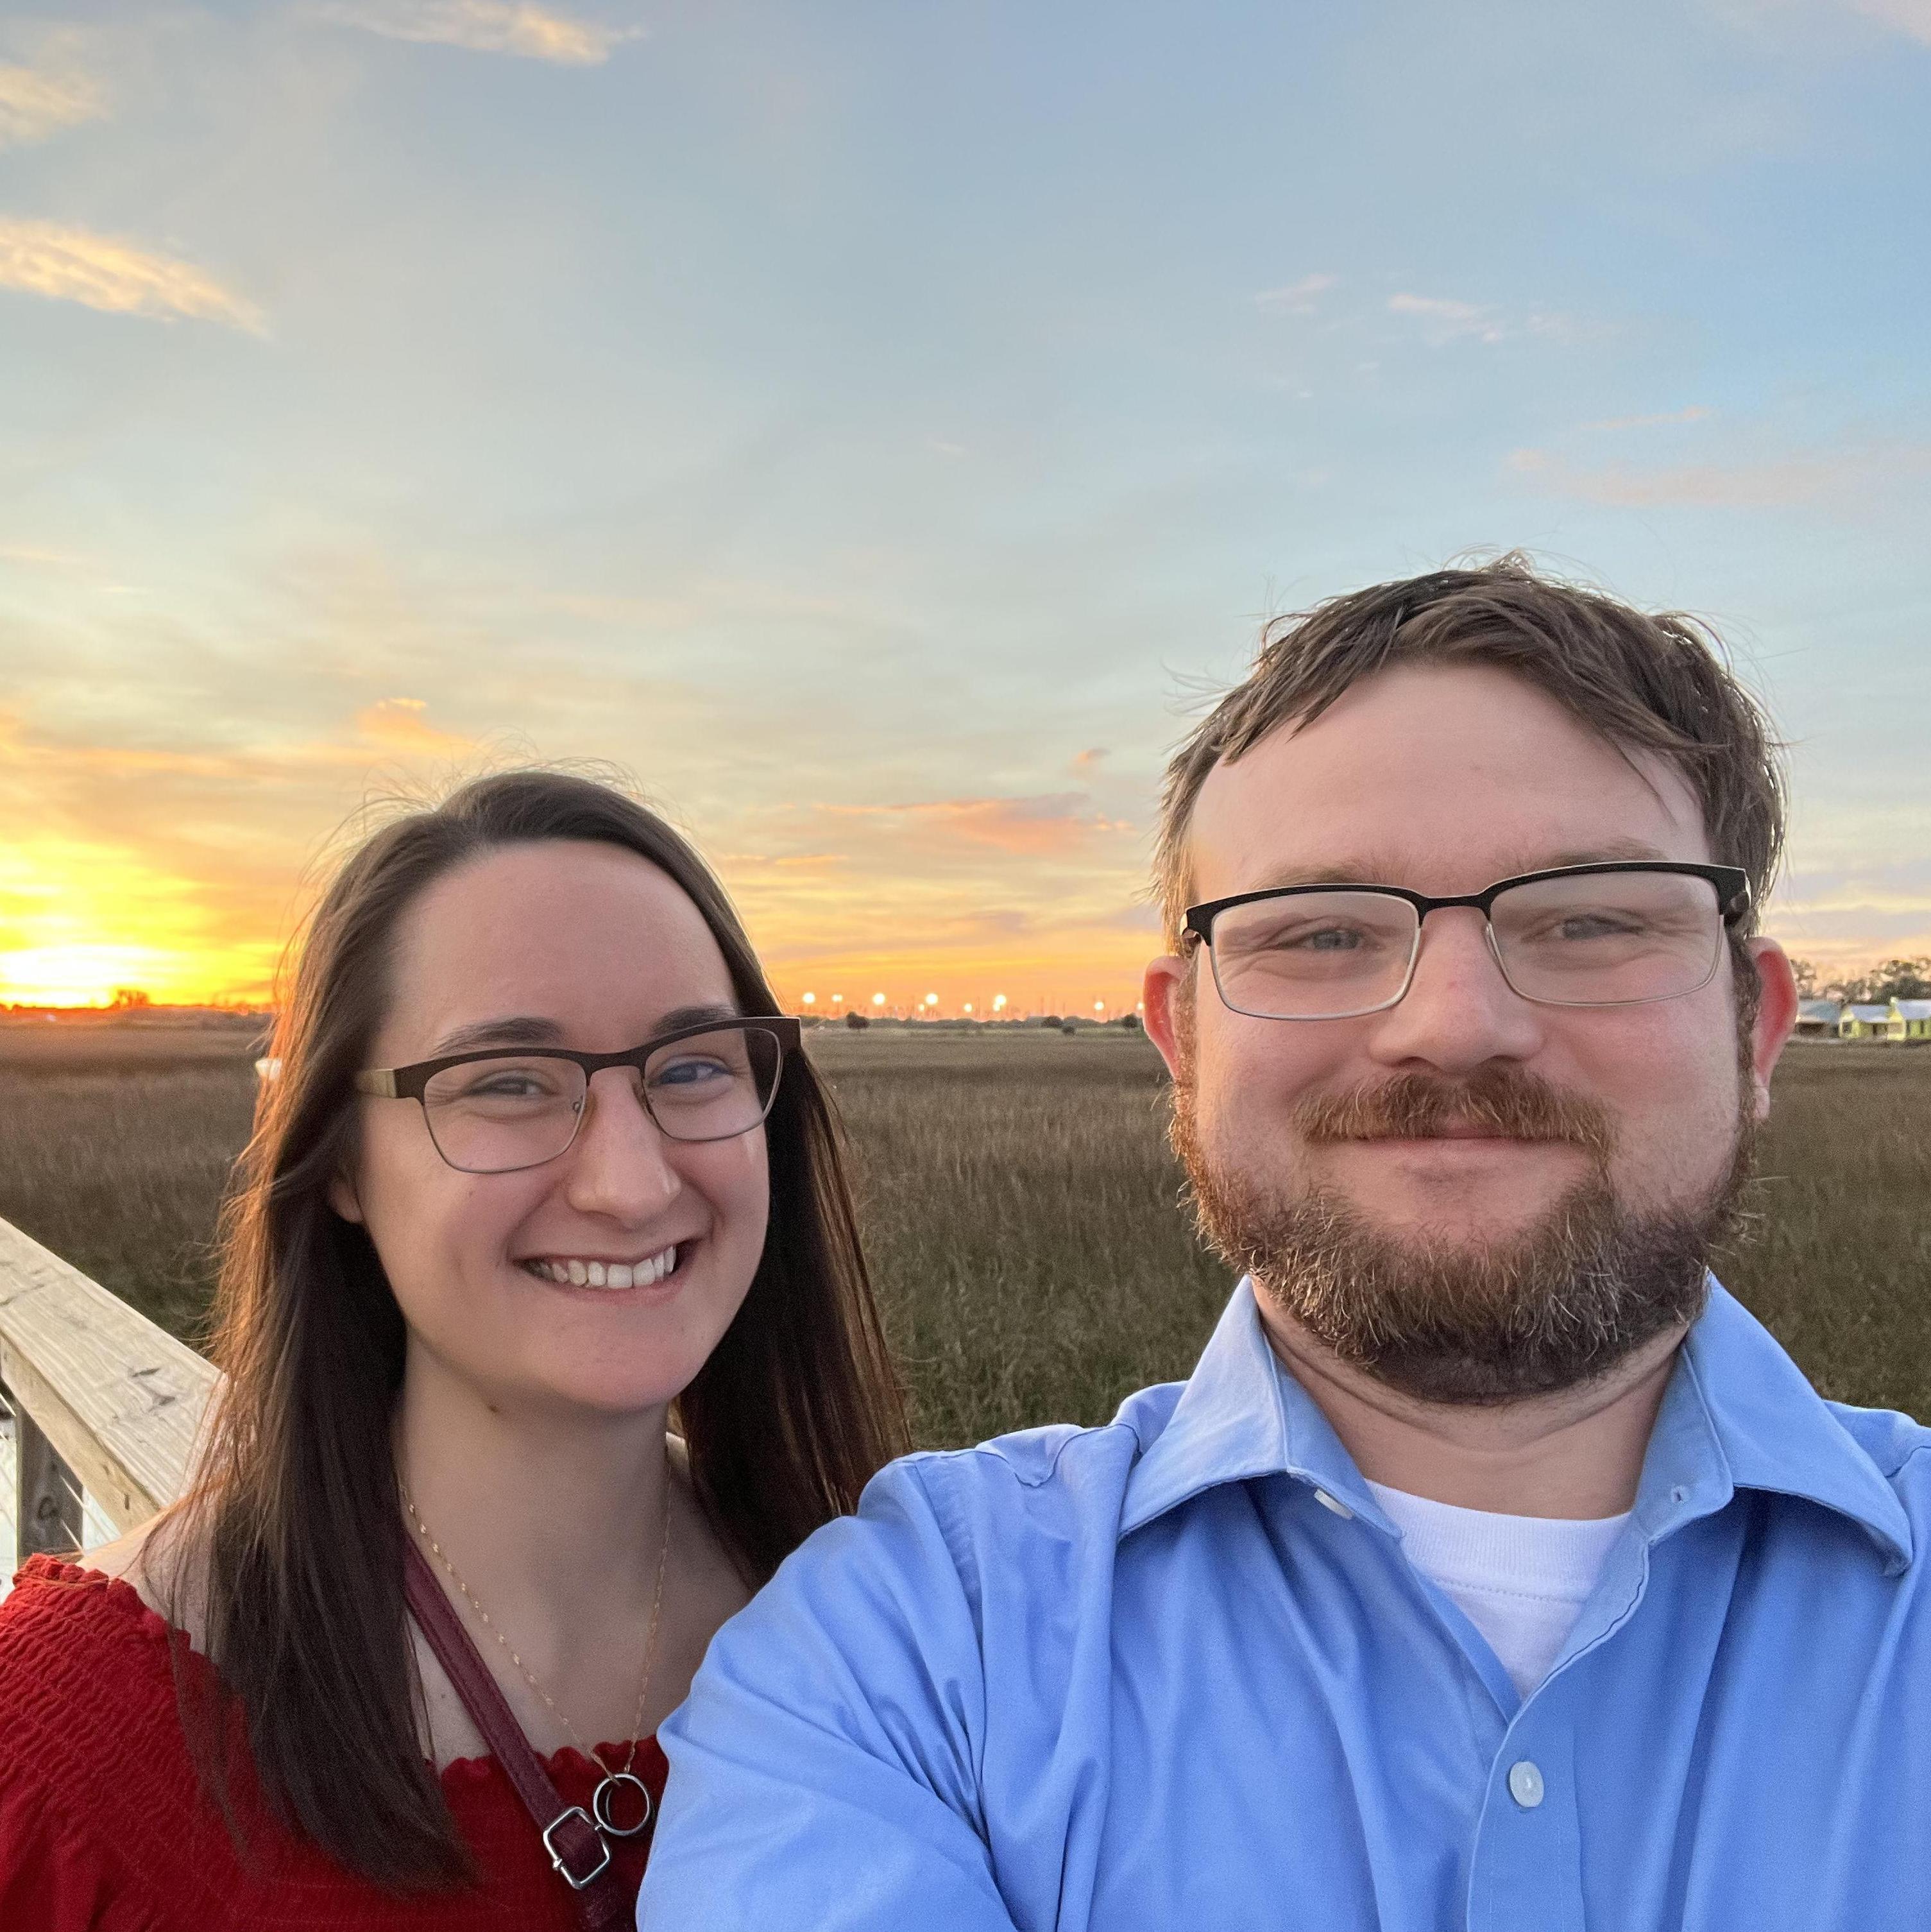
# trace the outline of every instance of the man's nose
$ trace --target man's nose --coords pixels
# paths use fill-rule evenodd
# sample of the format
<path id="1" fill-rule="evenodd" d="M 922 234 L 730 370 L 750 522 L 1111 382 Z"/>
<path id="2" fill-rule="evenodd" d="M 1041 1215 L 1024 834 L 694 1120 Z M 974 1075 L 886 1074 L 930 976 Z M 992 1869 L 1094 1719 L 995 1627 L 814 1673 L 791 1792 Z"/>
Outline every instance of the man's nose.
<path id="1" fill-rule="evenodd" d="M 1541 1010 L 1515 992 L 1507 982 L 1489 943 L 1486 921 L 1474 908 L 1448 908 L 1426 920 L 1409 988 L 1399 1004 L 1375 1018 L 1369 1051 L 1387 1065 L 1425 1064 L 1449 1074 L 1465 1074 L 1494 1059 L 1527 1060 L 1544 1037 Z"/>
<path id="2" fill-rule="evenodd" d="M 573 1208 L 622 1220 L 639 1220 L 657 1212 L 681 1191 L 683 1180 L 669 1156 L 671 1144 L 643 1104 L 637 1076 L 626 1067 L 604 1069 L 591 1080 L 583 1100 L 586 1115 L 570 1153 L 566 1196 Z"/>

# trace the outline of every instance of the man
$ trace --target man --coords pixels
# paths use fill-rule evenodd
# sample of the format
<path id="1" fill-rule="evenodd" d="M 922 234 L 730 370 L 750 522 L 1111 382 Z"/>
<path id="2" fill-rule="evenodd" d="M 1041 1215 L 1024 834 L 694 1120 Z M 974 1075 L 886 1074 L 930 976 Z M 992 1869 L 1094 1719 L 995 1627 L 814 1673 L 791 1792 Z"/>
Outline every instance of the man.
<path id="1" fill-rule="evenodd" d="M 893 1466 L 721 1634 L 666 1741 L 672 1775 L 640 1912 L 650 1932 L 722 1928 L 1093 1928 L 1826 1932 L 1931 1924 L 1931 1434 L 1902 1417 L 1830 1406 L 1706 1268 L 1735 1232 L 1752 1140 L 1797 1004 L 1786 957 L 1754 928 L 1782 840 L 1779 773 L 1759 712 L 1693 627 L 1541 578 L 1513 560 L 1372 588 L 1275 628 L 1250 676 L 1194 733 L 1169 770 L 1158 865 L 1168 948 L 1146 974 L 1147 1024 L 1174 1075 L 1174 1130 L 1207 1235 L 1246 1274 L 1189 1382 L 1135 1396 L 1107 1428 L 1043 1430 Z"/>

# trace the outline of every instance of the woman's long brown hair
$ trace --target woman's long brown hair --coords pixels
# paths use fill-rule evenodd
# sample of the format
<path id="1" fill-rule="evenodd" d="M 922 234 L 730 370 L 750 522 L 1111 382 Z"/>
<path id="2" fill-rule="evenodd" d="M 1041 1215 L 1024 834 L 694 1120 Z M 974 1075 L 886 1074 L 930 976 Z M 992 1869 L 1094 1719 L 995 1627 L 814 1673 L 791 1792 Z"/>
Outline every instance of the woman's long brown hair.
<path id="1" fill-rule="evenodd" d="M 356 1120 L 351 1086 L 382 1020 L 397 920 L 430 883 L 457 865 L 502 846 L 552 839 L 596 841 L 631 850 L 673 878 L 697 907 L 723 952 L 743 1013 L 776 1013 L 777 1003 L 723 890 L 688 843 L 659 818 L 611 787 L 555 772 L 522 771 L 481 778 L 373 833 L 346 862 L 316 911 L 269 1049 L 277 1060 L 225 1213 L 214 1358 L 226 1375 L 207 1451 L 190 1490 L 164 1528 L 181 1560 L 172 1567 L 175 1604 L 193 1603 L 228 1702 L 183 1690 L 183 1718 L 205 1783 L 232 1822 L 239 1816 L 230 1736 L 244 1727 L 257 1790 L 272 1814 L 376 1884 L 397 1889 L 460 1882 L 472 1869 L 418 1742 L 417 1683 L 403 1608 L 402 1517 L 389 1430 L 405 1358 L 403 1321 L 368 1236 L 329 1208 L 329 1180 L 352 1166 Z M 853 1507 L 870 1474 L 906 1445 L 902 1406 L 867 1280 L 834 1108 L 802 1054 L 784 1069 L 766 1130 L 772 1208 L 764 1253 L 739 1315 L 676 1406 L 698 1498 L 750 1576 L 761 1582 L 811 1530 Z"/>

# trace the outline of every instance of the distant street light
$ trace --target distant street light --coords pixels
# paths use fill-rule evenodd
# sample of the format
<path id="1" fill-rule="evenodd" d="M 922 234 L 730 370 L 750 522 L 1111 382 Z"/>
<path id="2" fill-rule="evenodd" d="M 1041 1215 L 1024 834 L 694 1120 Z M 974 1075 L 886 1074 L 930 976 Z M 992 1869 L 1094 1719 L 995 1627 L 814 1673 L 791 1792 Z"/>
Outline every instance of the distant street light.
<path id="1" fill-rule="evenodd" d="M 1105 1002 L 1097 999 L 1094 1003 L 1094 1010 L 1096 1013 L 1103 1013 L 1105 1010 Z"/>
<path id="2" fill-rule="evenodd" d="M 963 1011 L 967 1016 L 970 1016 L 973 1012 L 973 1006 L 971 1002 L 967 1002 L 964 1004 Z"/>
<path id="3" fill-rule="evenodd" d="M 925 997 L 923 1004 L 925 1006 L 928 1011 L 937 1007 L 939 1001 L 939 996 L 934 992 L 928 992 Z"/>
<path id="4" fill-rule="evenodd" d="M 831 997 L 832 1004 L 835 1006 L 841 1004 L 843 1001 L 843 995 L 839 993 L 834 993 Z"/>
<path id="5" fill-rule="evenodd" d="M 995 1013 L 1002 1012 L 1006 1009 L 1007 1004 L 1006 996 L 1001 992 L 995 996 L 993 1004 L 993 1008 Z"/>
<path id="6" fill-rule="evenodd" d="M 872 995 L 872 1004 L 875 1007 L 882 1008 L 886 1004 L 886 994 L 881 991 Z"/>
<path id="7" fill-rule="evenodd" d="M 816 996 L 814 992 L 807 991 L 802 995 L 802 1004 L 808 1008 L 816 1004 Z"/>

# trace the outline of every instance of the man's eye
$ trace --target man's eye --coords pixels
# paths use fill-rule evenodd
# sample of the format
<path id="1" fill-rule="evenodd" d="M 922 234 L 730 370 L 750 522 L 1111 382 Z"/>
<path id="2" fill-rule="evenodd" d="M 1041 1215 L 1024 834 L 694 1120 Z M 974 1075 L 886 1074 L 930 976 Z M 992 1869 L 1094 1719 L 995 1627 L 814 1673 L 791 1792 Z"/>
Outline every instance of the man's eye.
<path id="1" fill-rule="evenodd" d="M 1639 935 L 1648 929 L 1649 922 L 1633 916 L 1609 912 L 1572 915 L 1562 920 L 1548 936 L 1569 942 L 1582 942 L 1606 938 Z"/>

